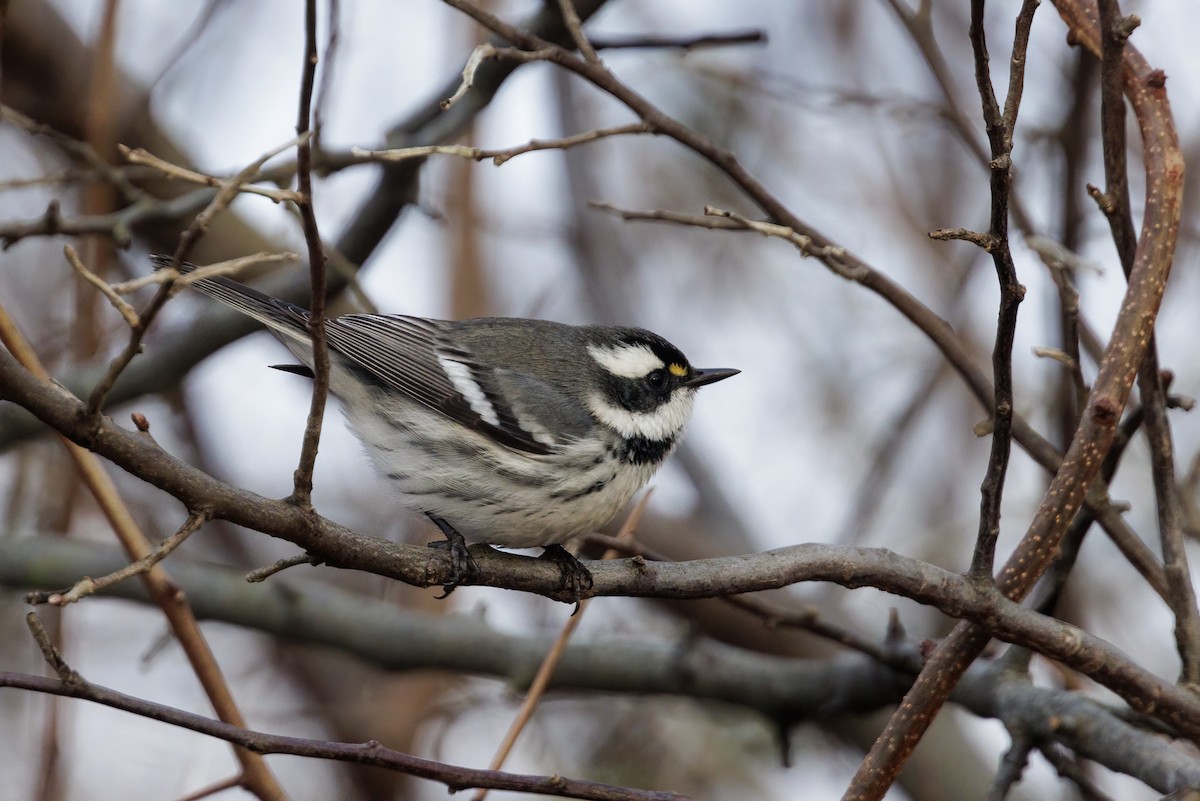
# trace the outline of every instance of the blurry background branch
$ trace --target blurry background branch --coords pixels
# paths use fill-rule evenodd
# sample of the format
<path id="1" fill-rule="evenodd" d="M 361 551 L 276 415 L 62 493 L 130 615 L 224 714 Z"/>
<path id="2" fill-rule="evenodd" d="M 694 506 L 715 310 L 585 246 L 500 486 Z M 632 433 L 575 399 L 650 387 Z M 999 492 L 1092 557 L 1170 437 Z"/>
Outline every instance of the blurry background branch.
<path id="1" fill-rule="evenodd" d="M 250 585 L 235 571 L 175 559 L 171 569 L 201 617 L 251 628 L 291 641 L 336 647 L 391 672 L 431 669 L 489 675 L 519 686 L 530 680 L 552 637 L 507 634 L 478 619 L 399 611 L 386 603 L 321 585 L 280 582 Z M 596 640 L 568 645 L 551 684 L 554 690 L 677 695 L 744 706 L 787 728 L 811 719 L 866 712 L 896 702 L 913 673 L 899 673 L 859 654 L 824 660 L 795 660 L 763 655 L 705 639 L 660 643 Z M 951 698 L 976 715 L 1000 718 L 1010 730 L 1044 742 L 1060 742 L 1081 756 L 1137 778 L 1165 793 L 1200 782 L 1200 764 L 1185 757 L 1154 733 L 1120 719 L 1113 711 L 1072 692 L 1034 687 L 1028 675 L 1003 663 L 980 662 L 969 670 Z M 34 537 L 0 547 L 0 583 L 20 588 L 68 584 L 76 575 L 107 572 L 122 564 L 119 554 L 107 548 Z M 912 672 L 920 665 L 916 643 L 895 640 L 886 647 L 910 662 Z M 102 595 L 145 601 L 145 592 L 132 582 L 106 588 Z"/>
<path id="2" fill-rule="evenodd" d="M 385 747 L 377 742 L 344 743 L 257 732 L 175 708 L 133 697 L 88 682 L 73 671 L 70 679 L 53 680 L 35 676 L 0 672 L 0 687 L 11 687 L 89 701 L 227 741 L 261 755 L 280 754 L 377 766 L 445 784 L 451 792 L 479 787 L 517 791 L 525 793 L 602 801 L 688 801 L 687 797 L 671 792 L 646 791 L 572 779 L 560 776 L 532 776 L 457 766 L 411 756 Z"/>

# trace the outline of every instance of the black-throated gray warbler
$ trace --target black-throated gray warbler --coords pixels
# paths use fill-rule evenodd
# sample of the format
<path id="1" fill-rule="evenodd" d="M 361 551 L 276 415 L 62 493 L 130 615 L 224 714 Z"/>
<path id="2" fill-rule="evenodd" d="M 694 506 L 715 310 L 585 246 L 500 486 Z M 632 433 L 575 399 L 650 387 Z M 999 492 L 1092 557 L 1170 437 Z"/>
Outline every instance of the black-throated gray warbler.
<path id="1" fill-rule="evenodd" d="M 477 570 L 463 539 L 516 548 L 540 546 L 561 566 L 576 595 L 592 581 L 589 573 L 560 543 L 606 524 L 652 476 L 676 444 L 691 413 L 696 388 L 738 374 L 738 369 L 694 369 L 678 349 L 651 331 L 626 327 L 576 326 L 534 319 L 482 318 L 453 322 L 402 315 L 349 314 L 326 319 L 331 392 L 341 400 L 348 423 L 405 505 L 427 514 L 446 535 L 451 558 L 454 571 L 446 592 Z M 192 286 L 265 324 L 306 366 L 280 368 L 311 376 L 312 356 L 308 311 L 221 276 L 197 281 Z M 170 257 L 153 256 L 157 269 L 172 266 Z"/>

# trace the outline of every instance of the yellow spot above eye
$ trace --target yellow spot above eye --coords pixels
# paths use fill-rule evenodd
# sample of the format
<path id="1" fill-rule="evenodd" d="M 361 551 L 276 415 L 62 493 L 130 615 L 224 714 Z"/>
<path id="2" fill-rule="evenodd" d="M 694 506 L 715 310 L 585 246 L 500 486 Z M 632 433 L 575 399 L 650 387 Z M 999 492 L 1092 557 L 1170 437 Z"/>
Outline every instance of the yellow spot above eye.
<path id="1" fill-rule="evenodd" d="M 688 371 L 686 367 L 677 363 L 671 363 L 668 368 L 671 374 L 678 377 L 682 377 L 687 375 Z"/>

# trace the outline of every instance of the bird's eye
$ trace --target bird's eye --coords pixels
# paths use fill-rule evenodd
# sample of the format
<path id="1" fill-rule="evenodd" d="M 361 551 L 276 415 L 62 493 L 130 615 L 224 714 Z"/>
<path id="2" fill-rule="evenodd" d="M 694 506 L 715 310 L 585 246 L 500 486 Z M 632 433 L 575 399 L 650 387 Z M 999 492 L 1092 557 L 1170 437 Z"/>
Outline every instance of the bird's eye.
<path id="1" fill-rule="evenodd" d="M 646 375 L 646 380 L 650 387 L 656 391 L 660 392 L 666 389 L 669 382 L 669 378 L 665 370 L 657 369 Z"/>

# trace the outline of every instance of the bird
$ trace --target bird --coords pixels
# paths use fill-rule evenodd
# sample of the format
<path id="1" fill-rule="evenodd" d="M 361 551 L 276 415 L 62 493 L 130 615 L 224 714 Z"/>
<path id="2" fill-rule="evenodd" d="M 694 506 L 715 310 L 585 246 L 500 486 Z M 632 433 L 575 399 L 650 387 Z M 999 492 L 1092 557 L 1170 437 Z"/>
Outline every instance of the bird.
<path id="1" fill-rule="evenodd" d="M 400 314 L 354 313 L 325 318 L 325 331 L 330 359 L 330 391 L 340 402 L 348 424 L 401 504 L 427 515 L 446 538 L 429 545 L 449 549 L 451 569 L 442 597 L 479 574 L 466 541 L 512 548 L 543 547 L 543 557 L 559 564 L 564 583 L 576 600 L 592 583 L 590 571 L 562 545 L 605 524 L 647 483 L 678 443 L 690 416 L 697 389 L 740 373 L 734 368 L 694 368 L 679 349 L 654 332 L 635 327 L 567 324 L 539 319 L 488 317 L 451 321 Z M 222 275 L 190 282 L 191 287 L 259 321 L 303 363 L 272 367 L 312 377 L 314 364 L 309 311 Z M 175 267 L 186 274 L 196 266 L 165 256 L 151 256 L 156 269 Z"/>

